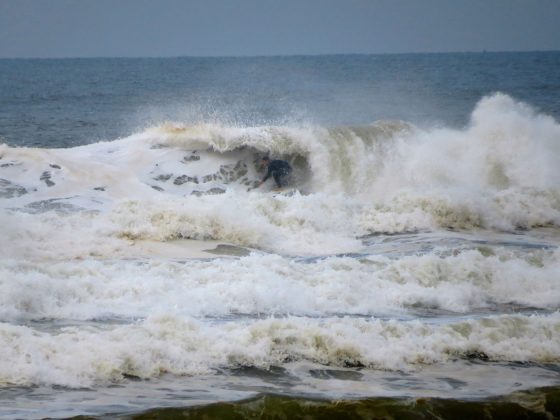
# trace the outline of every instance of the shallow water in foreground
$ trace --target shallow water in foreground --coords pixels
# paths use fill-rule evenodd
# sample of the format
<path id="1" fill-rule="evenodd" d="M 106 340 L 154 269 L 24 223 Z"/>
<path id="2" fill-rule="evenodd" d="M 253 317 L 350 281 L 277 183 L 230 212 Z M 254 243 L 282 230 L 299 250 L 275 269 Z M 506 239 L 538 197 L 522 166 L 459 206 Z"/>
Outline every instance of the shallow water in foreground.
<path id="1" fill-rule="evenodd" d="M 261 396 L 254 399 L 235 403 L 220 403 L 206 407 L 151 410 L 142 414 L 122 417 L 136 420 L 159 418 L 179 419 L 184 418 L 222 418 L 233 419 L 268 418 L 368 419 L 374 418 L 393 419 L 451 419 L 455 418 L 468 419 L 513 419 L 517 418 L 536 419 L 558 418 L 560 414 L 560 396 L 558 388 L 546 388 L 524 393 L 517 393 L 498 399 L 490 399 L 482 401 L 462 401 L 431 398 L 414 399 L 398 398 L 393 399 L 385 398 L 358 400 L 329 401 L 309 400 L 277 396 Z"/>
<path id="2" fill-rule="evenodd" d="M 87 391 L 66 392 L 63 399 L 57 400 L 67 405 L 63 411 L 45 409 L 52 401 L 38 390 L 34 390 L 34 399 L 25 401 L 25 408 L 7 408 L 6 418 L 23 418 L 39 409 L 48 417 L 112 419 L 153 419 L 212 418 L 239 419 L 262 418 L 342 418 L 365 419 L 377 418 L 392 419 L 506 419 L 552 419 L 560 417 L 560 387 L 550 387 L 515 392 L 510 394 L 480 399 L 469 398 L 419 397 L 400 396 L 396 397 L 322 399 L 286 393 L 257 393 L 250 396 L 240 391 L 236 401 L 221 398 L 218 390 L 209 399 L 200 398 L 194 403 L 191 398 L 201 397 L 205 390 L 189 389 L 176 394 L 176 400 L 168 398 L 154 401 L 159 408 L 146 408 L 141 394 L 129 399 L 129 404 L 122 405 L 124 395 L 108 391 L 93 398 Z M 14 389 L 9 393 L 15 404 L 22 403 L 18 390 Z M 159 393 L 167 393 L 169 389 L 150 389 L 150 396 L 157 397 Z M 91 408 L 84 412 L 84 405 L 90 403 Z M 93 404 L 96 397 L 102 406 Z"/>

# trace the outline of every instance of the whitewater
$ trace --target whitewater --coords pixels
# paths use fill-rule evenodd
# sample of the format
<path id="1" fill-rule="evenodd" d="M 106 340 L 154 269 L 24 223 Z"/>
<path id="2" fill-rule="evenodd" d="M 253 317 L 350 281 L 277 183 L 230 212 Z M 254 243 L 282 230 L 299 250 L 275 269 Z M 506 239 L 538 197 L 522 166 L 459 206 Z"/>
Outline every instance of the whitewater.
<path id="1" fill-rule="evenodd" d="M 32 418 L 138 412 L 153 407 L 199 406 L 219 401 L 234 401 L 265 394 L 331 399 L 386 397 L 444 397 L 468 400 L 560 385 L 560 124 L 556 119 L 507 94 L 495 93 L 480 98 L 464 127 L 419 125 L 406 120 L 384 119 L 365 124 L 328 126 L 314 123 L 255 125 L 170 120 L 149 126 L 127 136 L 71 147 L 23 147 L 6 144 L 0 145 L 0 321 L 2 418 Z M 272 181 L 255 189 L 263 175 L 258 164 L 263 155 L 286 160 L 294 167 L 296 190 L 287 195 L 273 190 Z"/>

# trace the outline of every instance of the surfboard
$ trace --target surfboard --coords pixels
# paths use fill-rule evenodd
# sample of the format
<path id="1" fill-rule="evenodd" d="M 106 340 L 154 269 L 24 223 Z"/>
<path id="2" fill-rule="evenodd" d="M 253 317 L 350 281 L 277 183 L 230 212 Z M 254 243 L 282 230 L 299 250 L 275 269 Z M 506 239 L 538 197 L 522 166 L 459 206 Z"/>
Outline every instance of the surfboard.
<path id="1" fill-rule="evenodd" d="M 292 196 L 297 193 L 299 193 L 299 191 L 297 188 L 293 187 L 285 187 L 285 188 L 269 191 L 275 196 L 279 195 L 288 196 Z"/>

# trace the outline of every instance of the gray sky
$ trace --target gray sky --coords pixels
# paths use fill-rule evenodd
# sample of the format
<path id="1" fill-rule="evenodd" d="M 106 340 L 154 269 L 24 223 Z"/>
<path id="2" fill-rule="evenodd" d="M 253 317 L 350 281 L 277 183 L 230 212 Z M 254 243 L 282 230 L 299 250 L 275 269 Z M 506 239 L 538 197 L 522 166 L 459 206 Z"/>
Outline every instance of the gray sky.
<path id="1" fill-rule="evenodd" d="M 0 0 L 0 57 L 176 56 L 267 55 L 352 53 L 392 53 L 417 52 L 560 50 L 560 0 L 170 0 Z"/>

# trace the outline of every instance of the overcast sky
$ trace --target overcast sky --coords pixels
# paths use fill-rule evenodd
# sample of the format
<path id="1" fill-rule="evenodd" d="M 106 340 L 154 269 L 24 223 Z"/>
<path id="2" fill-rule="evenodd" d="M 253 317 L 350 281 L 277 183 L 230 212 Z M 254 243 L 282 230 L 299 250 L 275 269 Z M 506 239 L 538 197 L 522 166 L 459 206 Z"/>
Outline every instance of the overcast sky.
<path id="1" fill-rule="evenodd" d="M 0 57 L 182 56 L 218 56 L 357 53 L 389 53 L 422 52 L 560 50 L 560 0 L 0 0 Z"/>

